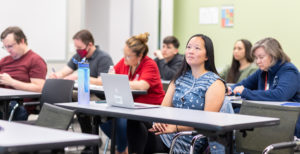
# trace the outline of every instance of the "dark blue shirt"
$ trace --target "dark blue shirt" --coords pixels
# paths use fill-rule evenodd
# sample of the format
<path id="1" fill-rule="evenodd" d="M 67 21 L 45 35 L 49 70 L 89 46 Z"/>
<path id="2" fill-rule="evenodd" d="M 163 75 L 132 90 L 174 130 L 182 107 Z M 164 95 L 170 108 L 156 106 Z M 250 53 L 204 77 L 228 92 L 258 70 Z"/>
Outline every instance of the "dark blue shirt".
<path id="1" fill-rule="evenodd" d="M 250 76 L 232 87 L 234 90 L 234 87 L 242 85 L 245 87 L 241 95 L 243 99 L 244 98 L 248 100 L 271 101 L 285 101 L 300 102 L 300 77 L 298 69 L 290 62 L 281 63 L 280 59 L 279 61 L 267 71 L 258 70 Z M 265 79 L 267 73 L 267 80 L 269 85 L 269 89 L 265 91 Z"/>

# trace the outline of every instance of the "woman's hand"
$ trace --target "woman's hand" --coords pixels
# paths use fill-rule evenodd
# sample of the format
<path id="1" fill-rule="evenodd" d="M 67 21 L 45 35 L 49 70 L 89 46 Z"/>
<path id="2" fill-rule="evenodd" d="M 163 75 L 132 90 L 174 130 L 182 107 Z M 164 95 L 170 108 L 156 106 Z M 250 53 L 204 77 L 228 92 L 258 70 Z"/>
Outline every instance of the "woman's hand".
<path id="1" fill-rule="evenodd" d="M 154 123 L 152 127 L 152 128 L 149 129 L 150 132 L 154 132 L 156 136 L 157 135 L 169 133 L 173 133 L 177 131 L 176 129 L 176 125 L 167 124 L 161 123 Z"/>
<path id="2" fill-rule="evenodd" d="M 239 86 L 235 87 L 235 89 L 233 91 L 233 92 L 235 95 L 240 94 L 241 95 L 244 89 L 244 86 Z"/>
<path id="3" fill-rule="evenodd" d="M 228 86 L 227 89 L 227 94 L 228 96 L 232 94 L 232 90 L 230 86 Z"/>

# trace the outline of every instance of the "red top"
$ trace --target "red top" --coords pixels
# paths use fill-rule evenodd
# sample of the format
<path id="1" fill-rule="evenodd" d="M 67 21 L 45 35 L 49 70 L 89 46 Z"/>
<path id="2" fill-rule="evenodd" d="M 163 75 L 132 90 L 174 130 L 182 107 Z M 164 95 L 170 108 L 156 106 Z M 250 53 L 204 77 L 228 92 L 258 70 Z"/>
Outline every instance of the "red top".
<path id="1" fill-rule="evenodd" d="M 141 61 L 139 65 L 133 75 L 129 72 L 129 66 L 124 64 L 124 58 L 121 59 L 114 67 L 116 74 L 125 74 L 129 76 L 129 80 L 131 81 L 136 80 L 143 80 L 150 84 L 150 88 L 148 90 L 146 95 L 135 95 L 134 97 L 134 101 L 149 104 L 153 104 L 160 105 L 164 97 L 165 93 L 163 89 L 162 85 L 158 68 L 154 60 L 153 60 L 147 56 L 141 60 Z"/>
<path id="2" fill-rule="evenodd" d="M 31 83 L 30 78 L 35 78 L 44 79 L 46 78 L 47 70 L 47 66 L 44 60 L 38 55 L 31 50 L 28 51 L 28 52 L 23 55 L 23 56 L 16 60 L 14 60 L 11 56 L 7 56 L 1 59 L 0 62 L 0 74 L 5 73 L 9 74 L 11 77 L 15 79 L 20 81 L 29 83 L 30 81 Z M 0 85 L 0 86 L 8 88 L 13 88 L 6 86 Z"/>

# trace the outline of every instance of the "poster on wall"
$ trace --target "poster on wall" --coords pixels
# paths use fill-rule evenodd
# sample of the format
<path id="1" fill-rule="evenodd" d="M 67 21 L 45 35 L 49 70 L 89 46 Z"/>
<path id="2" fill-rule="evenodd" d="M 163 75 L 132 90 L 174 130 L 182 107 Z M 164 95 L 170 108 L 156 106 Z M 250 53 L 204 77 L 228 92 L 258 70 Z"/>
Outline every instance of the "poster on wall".
<path id="1" fill-rule="evenodd" d="M 199 8 L 199 24 L 218 24 L 219 17 L 218 15 L 219 11 L 218 7 L 201 7 L 203 8 Z"/>
<path id="2" fill-rule="evenodd" d="M 234 7 L 232 6 L 223 6 L 221 9 L 221 26 L 224 27 L 233 27 L 234 23 L 233 19 L 234 15 Z"/>

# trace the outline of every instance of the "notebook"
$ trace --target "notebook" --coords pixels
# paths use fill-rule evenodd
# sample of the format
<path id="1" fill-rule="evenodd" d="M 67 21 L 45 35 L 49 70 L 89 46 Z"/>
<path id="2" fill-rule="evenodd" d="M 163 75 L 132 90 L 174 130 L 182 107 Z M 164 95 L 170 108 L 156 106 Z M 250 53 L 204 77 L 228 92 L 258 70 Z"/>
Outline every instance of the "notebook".
<path id="1" fill-rule="evenodd" d="M 155 108 L 160 106 L 158 105 L 153 105 L 137 103 L 134 102 L 131 90 L 129 84 L 128 76 L 126 75 L 115 74 L 101 73 L 101 77 L 106 101 L 110 106 L 114 106 L 126 108 L 134 108 L 138 109 L 147 108 Z"/>

